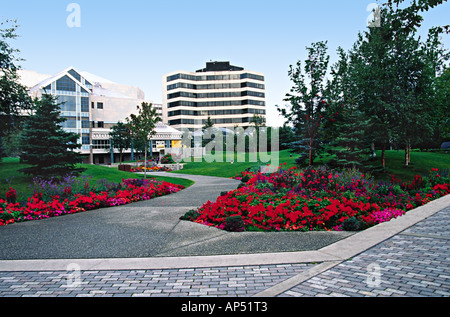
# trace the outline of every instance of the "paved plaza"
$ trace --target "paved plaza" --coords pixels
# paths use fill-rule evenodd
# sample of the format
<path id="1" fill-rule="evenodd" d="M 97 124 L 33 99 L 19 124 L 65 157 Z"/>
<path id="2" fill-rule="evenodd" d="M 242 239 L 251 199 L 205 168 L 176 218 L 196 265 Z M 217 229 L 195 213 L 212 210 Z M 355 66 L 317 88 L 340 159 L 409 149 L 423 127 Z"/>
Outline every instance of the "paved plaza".
<path id="1" fill-rule="evenodd" d="M 409 212 L 404 216 L 357 233 L 289 233 L 285 234 L 231 233 L 179 220 L 182 213 L 208 200 L 213 200 L 223 191 L 235 188 L 238 184 L 235 180 L 187 175 L 178 175 L 197 181 L 192 187 L 175 194 L 129 205 L 39 221 L 11 225 L 0 228 L 0 235 L 7 246 L 0 254 L 0 297 L 250 297 L 254 298 L 297 297 L 448 297 L 450 293 L 450 197 L 446 196 Z"/>

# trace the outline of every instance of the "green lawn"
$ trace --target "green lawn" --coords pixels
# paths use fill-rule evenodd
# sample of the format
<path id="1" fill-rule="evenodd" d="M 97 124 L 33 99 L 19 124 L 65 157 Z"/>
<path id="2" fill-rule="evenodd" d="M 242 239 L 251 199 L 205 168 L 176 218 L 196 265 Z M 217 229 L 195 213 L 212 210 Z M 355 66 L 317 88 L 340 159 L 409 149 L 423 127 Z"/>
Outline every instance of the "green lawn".
<path id="1" fill-rule="evenodd" d="M 0 164 L 0 196 L 1 198 L 11 185 L 17 192 L 26 195 L 30 190 L 29 186 L 32 181 L 32 177 L 27 176 L 17 170 L 27 166 L 19 163 L 19 159 L 15 158 L 3 158 Z M 82 174 L 92 178 L 92 181 L 95 182 L 101 179 L 105 179 L 112 182 L 119 182 L 124 178 L 143 178 L 144 175 L 120 171 L 117 168 L 95 165 L 80 164 L 87 170 Z M 159 180 L 182 185 L 188 187 L 194 183 L 190 180 L 172 177 L 168 177 L 154 176 L 148 173 L 147 178 L 153 178 Z"/>
<path id="2" fill-rule="evenodd" d="M 184 166 L 182 170 L 171 172 L 173 173 L 188 174 L 212 176 L 223 177 L 232 177 L 248 168 L 258 165 L 258 162 L 249 157 L 247 153 L 244 161 L 238 160 L 237 154 L 234 154 L 234 160 L 233 164 L 226 158 L 226 154 L 223 155 L 223 162 L 218 162 L 216 161 L 210 162 L 208 157 L 204 158 L 202 162 L 195 162 L 193 158 L 190 162 L 184 163 Z M 290 157 L 290 152 L 286 150 L 278 152 L 278 159 L 280 163 L 286 163 L 286 166 L 290 167 L 295 166 L 295 160 L 296 156 L 295 154 Z M 266 164 L 265 162 L 260 164 Z M 271 157 L 269 153 L 269 158 Z M 266 163 L 271 163 L 270 161 Z"/>
<path id="3" fill-rule="evenodd" d="M 387 172 L 383 175 L 379 175 L 379 179 L 390 179 L 390 177 L 393 173 L 398 179 L 406 180 L 410 180 L 417 174 L 422 175 L 428 173 L 431 168 L 437 168 L 440 170 L 450 170 L 450 154 L 427 152 L 411 152 L 411 161 L 410 166 L 406 167 L 404 165 L 404 151 L 399 151 L 393 150 L 391 151 L 386 151 L 386 168 Z M 377 157 L 381 166 L 381 151 L 377 152 Z"/>
<path id="4" fill-rule="evenodd" d="M 392 174 L 405 181 L 411 180 L 415 174 L 425 174 L 432 168 L 437 168 L 441 170 L 450 169 L 450 155 L 442 153 L 422 152 L 411 152 L 411 164 L 408 168 L 404 166 L 404 151 L 386 151 L 386 172 L 375 177 L 378 179 L 389 179 Z M 202 162 L 192 162 L 184 163 L 184 169 L 172 173 L 201 175 L 223 177 L 229 178 L 234 176 L 246 169 L 258 165 L 247 157 L 244 162 L 238 162 L 237 156 L 235 155 L 233 164 L 227 162 L 224 155 L 223 162 L 207 162 L 204 158 Z M 17 171 L 26 165 L 20 164 L 18 159 L 12 158 L 4 158 L 0 164 L 0 196 L 3 196 L 11 184 L 18 192 L 26 193 L 29 189 L 32 178 Z M 83 175 L 92 176 L 93 181 L 104 179 L 115 182 L 120 182 L 122 178 L 142 178 L 143 175 L 120 171 L 116 168 L 94 165 L 81 165 L 87 169 Z M 287 168 L 295 166 L 295 154 L 291 156 L 288 150 L 279 151 L 278 159 L 280 163 L 285 163 Z M 169 182 L 186 186 L 190 186 L 193 182 L 185 179 L 154 176 L 150 173 L 146 176 L 161 180 L 165 180 Z M 377 159 L 381 160 L 381 153 L 377 151 Z"/>
<path id="5" fill-rule="evenodd" d="M 386 151 L 386 173 L 375 175 L 377 179 L 389 179 L 393 173 L 396 177 L 405 181 L 411 180 L 415 174 L 426 174 L 432 168 L 437 168 L 441 170 L 450 169 L 450 154 L 426 152 L 411 152 L 411 163 L 409 167 L 404 167 L 404 151 Z M 237 162 L 236 156 L 233 164 L 224 160 L 224 162 L 207 162 L 205 159 L 201 162 L 190 162 L 184 163 L 184 167 L 182 170 L 171 173 L 191 174 L 224 177 L 231 177 L 248 168 L 258 164 L 255 162 L 249 162 L 248 155 L 245 162 Z M 289 150 L 284 150 L 279 152 L 279 163 L 286 163 L 287 168 L 295 166 L 296 153 L 291 156 Z M 377 152 L 377 162 L 381 167 L 381 152 Z M 316 160 L 316 165 L 321 165 L 326 159 L 321 160 Z"/>

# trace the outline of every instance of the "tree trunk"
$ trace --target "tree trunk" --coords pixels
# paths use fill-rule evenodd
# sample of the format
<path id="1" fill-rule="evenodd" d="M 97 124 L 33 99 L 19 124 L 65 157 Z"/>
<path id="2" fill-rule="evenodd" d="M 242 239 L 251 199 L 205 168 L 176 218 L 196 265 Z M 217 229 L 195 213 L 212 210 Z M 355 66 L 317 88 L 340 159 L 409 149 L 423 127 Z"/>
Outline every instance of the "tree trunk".
<path id="1" fill-rule="evenodd" d="M 409 166 L 409 160 L 408 149 L 408 145 L 406 142 L 405 151 L 405 165 L 406 167 Z"/>
<path id="2" fill-rule="evenodd" d="M 405 166 L 408 167 L 411 161 L 411 146 L 410 139 L 407 139 L 406 143 L 405 152 Z"/>
<path id="3" fill-rule="evenodd" d="M 310 139 L 309 150 L 309 166 L 313 165 L 312 164 L 312 142 Z"/>
<path id="4" fill-rule="evenodd" d="M 147 165 L 146 167 L 147 163 L 147 144 L 145 144 L 145 148 L 144 161 L 144 179 L 146 179 L 147 173 Z"/>
<path id="5" fill-rule="evenodd" d="M 383 144 L 382 153 L 382 158 L 381 156 L 382 162 L 382 167 L 384 168 L 386 167 L 385 160 L 385 150 L 386 146 L 387 145 Z"/>
<path id="6" fill-rule="evenodd" d="M 411 160 L 411 143 L 409 138 L 408 140 L 408 161 L 410 164 Z"/>

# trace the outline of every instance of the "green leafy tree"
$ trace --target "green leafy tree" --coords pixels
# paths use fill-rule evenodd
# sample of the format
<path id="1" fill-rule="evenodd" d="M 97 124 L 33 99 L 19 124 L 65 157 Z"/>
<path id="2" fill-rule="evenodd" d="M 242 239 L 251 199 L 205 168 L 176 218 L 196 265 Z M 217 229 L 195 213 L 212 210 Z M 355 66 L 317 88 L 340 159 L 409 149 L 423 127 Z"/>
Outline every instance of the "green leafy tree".
<path id="1" fill-rule="evenodd" d="M 424 20 L 422 13 L 431 10 L 447 1 L 445 0 L 413 0 L 405 7 L 400 6 L 405 0 L 389 0 L 385 5 L 389 19 L 390 31 L 394 39 L 393 55 L 396 60 L 397 87 L 397 103 L 401 108 L 402 115 L 399 122 L 400 126 L 399 133 L 400 143 L 404 144 L 405 150 L 405 165 L 408 166 L 410 162 L 410 156 L 411 144 L 417 144 L 426 140 L 430 144 L 433 128 L 437 125 L 433 124 L 438 121 L 435 114 L 439 115 L 440 109 L 439 96 L 437 96 L 436 77 L 442 74 L 444 63 L 449 57 L 448 53 L 442 47 L 439 37 L 441 33 L 449 33 L 450 25 L 437 26 L 430 28 L 427 41 L 422 43 L 417 35 L 418 30 L 422 25 Z"/>
<path id="2" fill-rule="evenodd" d="M 317 42 L 308 47 L 307 46 L 308 56 L 303 66 L 301 61 L 298 61 L 296 67 L 290 65 L 289 76 L 294 85 L 286 96 L 285 101 L 289 101 L 289 105 L 285 108 L 278 107 L 279 111 L 294 128 L 298 132 L 296 141 L 292 143 L 290 147 L 295 151 L 300 153 L 300 164 L 312 165 L 321 148 L 320 131 L 321 125 L 326 104 L 323 98 L 325 90 L 325 76 L 327 72 L 329 60 L 327 53 L 327 46 L 326 42 Z"/>
<path id="3" fill-rule="evenodd" d="M 429 108 L 433 101 L 429 98 L 432 94 L 432 85 L 435 75 L 427 71 L 427 61 L 423 52 L 420 48 L 420 43 L 412 35 L 408 36 L 401 34 L 396 37 L 402 39 L 395 42 L 394 46 L 393 55 L 398 61 L 395 66 L 395 72 L 397 80 L 395 87 L 395 104 L 401 114 L 398 118 L 397 134 L 398 138 L 397 143 L 404 147 L 405 151 L 405 166 L 409 166 L 411 146 L 431 137 L 432 128 L 431 115 L 433 109 Z"/>
<path id="4" fill-rule="evenodd" d="M 19 83 L 19 76 L 17 72 L 20 68 L 17 64 L 21 59 L 16 56 L 19 51 L 11 46 L 9 41 L 17 38 L 16 32 L 18 27 L 15 21 L 8 20 L 4 21 L 0 21 L 0 138 L 4 145 L 8 142 L 8 139 L 11 134 L 17 135 L 21 129 L 23 124 L 23 111 L 30 112 L 32 105 L 32 101 L 27 92 L 26 88 Z M 0 151 L 0 156 L 4 155 L 7 147 L 5 146 Z"/>
<path id="5" fill-rule="evenodd" d="M 386 0 L 388 1 L 383 5 L 395 14 L 394 17 L 391 21 L 393 28 L 400 30 L 406 34 L 412 33 L 416 31 L 421 27 L 424 20 L 421 12 L 426 12 L 448 1 L 446 0 L 409 0 L 410 2 L 408 6 L 400 7 L 406 0 Z M 441 26 L 437 26 L 432 28 L 433 31 L 441 33 L 443 32 L 450 33 L 450 25 L 443 25 Z"/>
<path id="6" fill-rule="evenodd" d="M 60 124 L 66 120 L 60 116 L 60 104 L 58 104 L 53 96 L 46 94 L 40 99 L 35 101 L 35 106 L 33 115 L 29 116 L 24 125 L 23 132 L 21 136 L 22 150 L 21 158 L 24 163 L 32 166 L 20 170 L 26 174 L 47 178 L 52 177 L 61 177 L 68 174 L 79 174 L 85 170 L 76 166 L 83 160 L 81 154 L 77 151 L 82 146 L 78 143 L 79 135 L 65 131 Z"/>
<path id="7" fill-rule="evenodd" d="M 214 128 L 214 123 L 210 117 L 208 117 L 205 122 L 202 128 L 202 147 L 204 147 L 211 141 L 210 139 L 205 137 L 205 132 L 206 130 Z"/>
<path id="8" fill-rule="evenodd" d="M 266 127 L 266 121 L 264 117 L 260 115 L 256 114 L 255 113 L 250 121 L 250 126 L 255 128 L 255 132 L 257 137 L 257 142 L 256 146 L 258 151 L 260 151 L 260 148 L 262 140 L 260 139 L 264 138 L 266 141 L 265 145 L 266 149 L 265 150 L 269 149 L 271 146 L 271 127 Z"/>
<path id="9" fill-rule="evenodd" d="M 110 132 L 109 134 L 112 147 L 119 150 L 120 157 L 119 160 L 121 164 L 122 162 L 123 151 L 130 148 L 131 146 L 131 134 L 129 129 L 127 125 L 120 121 L 117 124 L 112 127 Z"/>
<path id="10" fill-rule="evenodd" d="M 279 127 L 278 134 L 279 132 L 279 142 L 280 142 L 279 146 L 280 150 L 282 150 L 289 149 L 289 145 L 295 140 L 295 134 L 292 128 L 285 124 L 283 126 Z"/>
<path id="11" fill-rule="evenodd" d="M 375 146 L 381 148 L 381 161 L 383 170 L 386 165 L 386 159 L 385 152 L 389 147 L 396 136 L 395 131 L 400 114 L 396 108 L 394 102 L 396 79 L 394 66 L 396 62 L 391 54 L 393 42 L 392 32 L 390 30 L 390 25 L 387 18 L 386 10 L 381 10 L 381 26 L 369 29 L 362 34 L 360 33 L 351 53 L 353 66 L 352 78 L 357 92 L 354 96 L 355 102 L 363 113 L 370 119 L 371 127 L 371 135 Z"/>
<path id="12" fill-rule="evenodd" d="M 5 154 L 5 151 L 3 143 L 3 139 L 1 137 L 0 140 L 0 163 L 3 156 L 4 158 Z"/>
<path id="13" fill-rule="evenodd" d="M 433 122 L 435 123 L 434 130 L 434 136 L 437 141 L 434 145 L 436 147 L 440 147 L 441 143 L 444 142 L 450 141 L 450 116 L 449 112 L 450 106 L 450 68 L 447 68 L 443 73 L 443 74 L 436 78 L 435 84 L 436 90 L 436 99 L 434 115 Z"/>
<path id="14" fill-rule="evenodd" d="M 356 96 L 361 111 L 370 118 L 372 126 L 371 133 L 374 140 L 382 150 L 382 167 L 385 168 L 385 151 L 388 145 L 393 146 L 397 145 L 405 149 L 405 166 L 410 165 L 410 152 L 412 144 L 417 144 L 431 138 L 432 126 L 432 113 L 434 109 L 433 84 L 436 73 L 446 55 L 440 47 L 437 35 L 443 30 L 439 28 L 431 29 L 426 43 L 422 42 L 417 35 L 417 29 L 423 21 L 419 11 L 428 9 L 437 5 L 439 1 L 413 1 L 411 5 L 404 9 L 394 8 L 392 4 L 404 1 L 390 1 L 381 11 L 381 23 L 380 27 L 371 28 L 359 36 L 353 52 L 357 62 L 354 80 L 359 92 Z"/>
<path id="15" fill-rule="evenodd" d="M 450 70 L 448 64 L 450 57 L 449 49 L 445 49 L 441 41 L 441 33 L 439 29 L 431 28 L 429 32 L 426 42 L 422 43 L 421 49 L 424 67 L 423 72 L 425 80 L 425 93 L 422 102 L 428 106 L 429 124 L 432 130 L 431 137 L 422 141 L 421 147 L 426 148 L 439 148 L 442 142 L 450 140 L 450 126 L 449 122 L 450 96 Z"/>
<path id="16" fill-rule="evenodd" d="M 205 129 L 212 128 L 214 125 L 214 123 L 210 117 L 208 117 L 205 122 L 204 126 L 202 127 L 202 131 L 207 130 Z"/>
<path id="17" fill-rule="evenodd" d="M 142 102 L 142 104 L 137 106 L 138 114 L 130 114 L 130 116 L 126 118 L 127 126 L 130 130 L 132 139 L 140 142 L 144 143 L 144 156 L 145 164 L 147 164 L 147 156 L 149 144 L 152 136 L 156 133 L 155 128 L 157 123 L 161 121 L 161 119 L 157 112 L 157 109 L 153 107 L 151 103 Z M 147 172 L 145 168 L 144 173 L 144 178 L 148 177 L 147 176 Z"/>
<path id="18" fill-rule="evenodd" d="M 260 127 L 265 127 L 266 125 L 266 121 L 264 117 L 260 115 L 256 114 L 255 113 L 250 121 L 250 124 L 255 127 L 256 130 L 258 131 Z"/>

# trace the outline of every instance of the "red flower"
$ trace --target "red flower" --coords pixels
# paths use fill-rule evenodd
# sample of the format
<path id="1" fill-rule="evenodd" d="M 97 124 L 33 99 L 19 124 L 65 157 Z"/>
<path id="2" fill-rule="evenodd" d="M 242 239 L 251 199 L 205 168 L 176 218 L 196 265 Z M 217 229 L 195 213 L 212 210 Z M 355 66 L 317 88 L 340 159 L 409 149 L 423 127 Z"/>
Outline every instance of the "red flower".
<path id="1" fill-rule="evenodd" d="M 17 198 L 17 194 L 16 190 L 11 187 L 9 187 L 9 191 L 7 192 L 5 196 L 6 196 L 7 201 L 11 203 L 15 203 L 15 202 Z"/>

